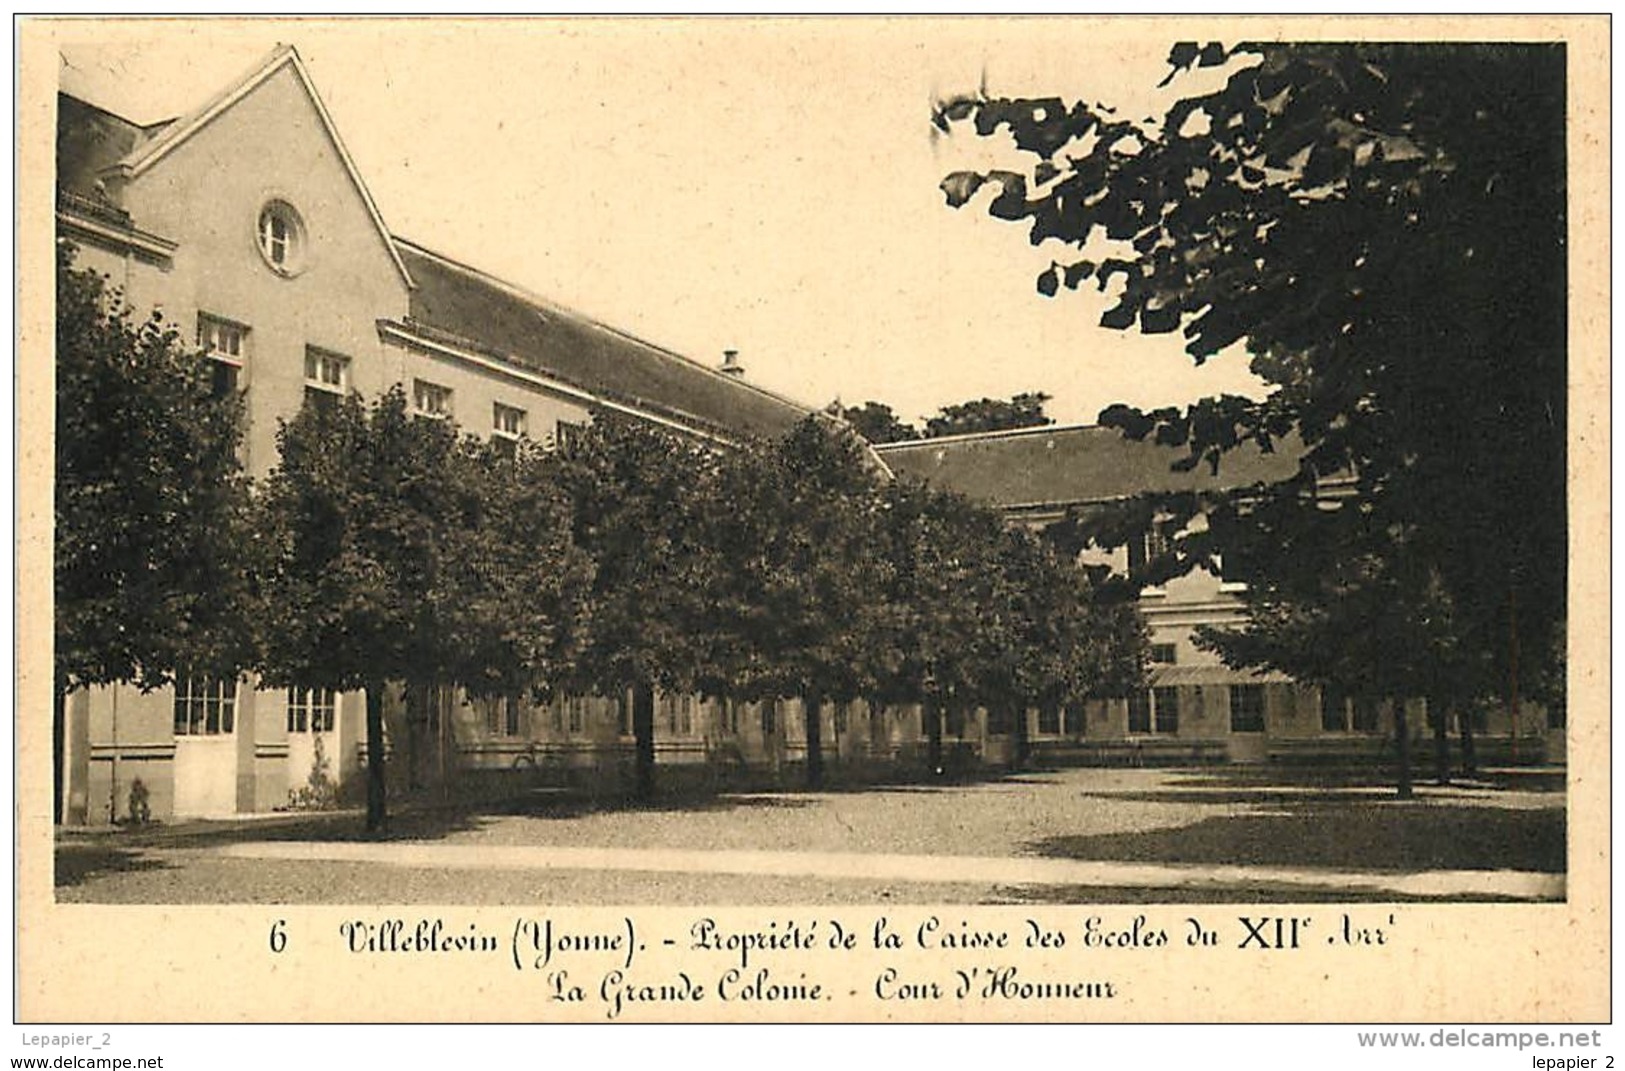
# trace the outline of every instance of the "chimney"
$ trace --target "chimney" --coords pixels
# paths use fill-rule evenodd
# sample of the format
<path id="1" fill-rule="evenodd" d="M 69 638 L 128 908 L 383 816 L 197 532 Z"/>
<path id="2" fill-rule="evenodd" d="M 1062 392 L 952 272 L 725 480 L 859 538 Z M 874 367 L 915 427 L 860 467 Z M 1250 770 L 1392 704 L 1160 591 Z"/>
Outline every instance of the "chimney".
<path id="1" fill-rule="evenodd" d="M 723 354 L 723 360 L 719 370 L 724 374 L 735 377 L 742 377 L 745 370 L 738 360 L 738 349 L 724 349 Z"/>

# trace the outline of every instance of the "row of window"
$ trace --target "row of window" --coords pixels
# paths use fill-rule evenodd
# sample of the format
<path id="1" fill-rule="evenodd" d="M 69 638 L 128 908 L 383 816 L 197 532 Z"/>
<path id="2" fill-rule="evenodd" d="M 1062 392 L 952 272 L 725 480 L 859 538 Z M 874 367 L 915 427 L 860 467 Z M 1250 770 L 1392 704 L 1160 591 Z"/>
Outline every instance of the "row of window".
<path id="1" fill-rule="evenodd" d="M 202 736 L 229 735 L 234 732 L 238 684 L 209 678 L 189 678 L 176 682 L 173 703 L 174 734 L 178 736 Z M 287 731 L 293 733 L 333 731 L 336 721 L 336 702 L 334 692 L 324 689 L 291 689 L 287 692 L 286 707 Z"/>
<path id="2" fill-rule="evenodd" d="M 242 389 L 242 374 L 248 355 L 250 330 L 246 325 L 201 312 L 197 318 L 197 343 L 211 361 L 214 391 L 219 396 Z M 306 346 L 304 368 L 306 400 L 315 404 L 328 404 L 347 393 L 350 387 L 350 357 L 314 346 Z M 437 419 L 451 419 L 454 415 L 452 388 L 417 377 L 412 382 L 412 404 L 416 415 Z M 528 434 L 527 410 L 500 402 L 493 402 L 491 436 L 499 448 L 511 453 L 515 443 Z M 555 440 L 562 447 L 578 426 L 560 422 Z"/>
<path id="3" fill-rule="evenodd" d="M 522 734 L 520 712 L 523 702 L 518 695 L 476 702 L 476 707 L 482 710 L 487 731 L 494 735 L 518 736 Z M 674 735 L 689 735 L 694 732 L 697 698 L 691 695 L 662 696 L 656 710 L 657 722 Z M 567 696 L 547 706 L 553 733 L 583 733 L 587 722 L 590 699 L 580 696 Z M 741 732 L 741 713 L 745 704 L 732 700 L 718 700 L 718 730 L 735 736 Z M 765 736 L 778 732 L 780 721 L 780 700 L 768 699 L 757 704 L 761 730 Z M 617 697 L 607 701 L 615 705 L 620 735 L 633 735 L 630 700 Z M 842 702 L 832 705 L 834 730 L 838 734 L 848 731 L 850 704 Z"/>
<path id="4" fill-rule="evenodd" d="M 1320 709 L 1322 730 L 1328 732 L 1376 733 L 1381 731 L 1380 701 L 1372 696 L 1353 696 L 1333 686 L 1323 690 Z M 1135 693 L 1128 699 L 1128 729 L 1130 733 L 1169 734 L 1178 732 L 1180 705 L 1180 688 L 1165 686 Z M 1263 685 L 1230 685 L 1230 731 L 1238 733 L 1259 733 L 1265 731 Z M 1193 720 L 1200 720 L 1204 694 L 1199 688 L 1190 690 L 1188 696 Z M 1486 720 L 1483 710 L 1473 712 L 1474 728 L 1483 729 Z"/>
<path id="5" fill-rule="evenodd" d="M 234 730 L 238 684 L 194 677 L 176 683 L 174 698 L 174 731 L 177 736 L 230 735 Z M 1127 727 L 1130 734 L 1177 734 L 1180 725 L 1181 689 L 1170 685 L 1133 692 L 1127 699 Z M 1322 695 L 1321 722 L 1323 731 L 1373 733 L 1380 729 L 1378 701 L 1367 696 L 1354 697 L 1330 687 Z M 328 689 L 291 689 L 287 692 L 286 719 L 288 733 L 331 732 L 336 725 L 337 696 Z M 1229 685 L 1230 730 L 1237 733 L 1264 733 L 1264 686 L 1256 684 Z M 476 701 L 476 708 L 483 711 L 486 728 L 492 735 L 517 736 L 522 735 L 520 695 Z M 549 705 L 552 727 L 555 733 L 580 733 L 586 728 L 589 698 L 571 695 Z M 695 696 L 663 696 L 656 715 L 672 734 L 690 735 L 694 726 Z M 1083 708 L 1071 705 L 1039 711 L 1037 732 L 1047 735 L 1083 735 Z M 724 699 L 720 704 L 719 728 L 726 733 L 739 734 L 741 703 Z M 762 734 L 773 735 L 779 728 L 779 700 L 767 700 L 758 704 Z M 631 705 L 627 697 L 613 698 L 621 735 L 632 735 Z M 841 701 L 831 708 L 836 734 L 848 732 L 850 704 Z M 1191 719 L 1201 721 L 1204 692 L 1198 687 L 1185 692 Z M 988 728 L 995 733 L 1010 731 L 1008 712 L 992 712 Z M 1482 728 L 1483 712 L 1475 712 L 1474 721 Z"/>

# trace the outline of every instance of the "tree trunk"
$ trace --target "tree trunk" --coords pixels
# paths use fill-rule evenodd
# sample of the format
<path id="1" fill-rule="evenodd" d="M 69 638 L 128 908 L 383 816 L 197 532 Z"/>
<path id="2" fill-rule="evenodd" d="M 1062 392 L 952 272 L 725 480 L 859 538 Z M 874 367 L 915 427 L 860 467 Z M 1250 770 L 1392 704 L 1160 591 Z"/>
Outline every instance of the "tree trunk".
<path id="1" fill-rule="evenodd" d="M 824 779 L 821 714 L 823 704 L 821 695 L 814 693 L 806 697 L 803 704 L 804 708 L 805 734 L 807 752 L 806 765 L 806 784 L 809 789 L 816 790 L 823 788 Z"/>
<path id="2" fill-rule="evenodd" d="M 1519 648 L 1516 615 L 1516 587 L 1515 583 L 1509 588 L 1508 616 L 1508 632 L 1509 658 L 1508 673 L 1511 758 L 1514 763 L 1518 761 L 1519 743 L 1518 739 L 1520 706 L 1518 674 L 1518 660 Z"/>
<path id="3" fill-rule="evenodd" d="M 654 691 L 652 685 L 640 683 L 632 687 L 632 722 L 635 752 L 634 756 L 635 768 L 634 796 L 640 802 L 647 802 L 653 799 L 655 790 L 654 718 L 655 712 Z"/>
<path id="4" fill-rule="evenodd" d="M 1427 698 L 1428 716 L 1434 735 L 1435 778 L 1439 785 L 1448 785 L 1450 781 L 1450 767 L 1448 725 L 1448 717 L 1449 711 L 1445 703 L 1440 697 L 1435 695 Z"/>
<path id="5" fill-rule="evenodd" d="M 420 786 L 419 772 L 420 738 L 427 720 L 429 704 L 431 700 L 427 687 L 415 682 L 405 684 L 403 696 L 405 712 L 405 759 L 407 778 L 407 790 L 414 793 Z"/>
<path id="6" fill-rule="evenodd" d="M 1397 795 L 1400 799 L 1407 799 L 1413 796 L 1409 730 L 1408 721 L 1403 700 L 1397 700 L 1393 702 L 1394 721 L 1398 758 Z"/>
<path id="7" fill-rule="evenodd" d="M 63 819 L 66 779 L 66 715 L 65 706 L 67 695 L 65 682 L 58 676 L 53 685 L 53 718 L 52 722 L 53 742 L 53 824 L 60 825 Z"/>
<path id="8" fill-rule="evenodd" d="M 386 810 L 385 753 L 383 703 L 384 688 L 380 682 L 371 682 L 365 688 L 366 715 L 367 765 L 366 794 L 367 798 L 366 829 L 369 834 L 378 834 L 383 831 L 387 817 Z"/>
<path id="9" fill-rule="evenodd" d="M 1459 714 L 1459 732 L 1460 736 L 1462 769 L 1464 776 L 1472 777 L 1477 774 L 1475 732 L 1472 724 L 1479 705 L 1475 702 L 1466 706 Z"/>
<path id="10" fill-rule="evenodd" d="M 1027 763 L 1030 752 L 1030 743 L 1027 720 L 1028 712 L 1025 706 L 1017 704 L 1011 712 L 1012 719 L 1011 728 L 1011 768 L 1017 770 L 1024 768 Z"/>
<path id="11" fill-rule="evenodd" d="M 927 772 L 931 778 L 941 777 L 943 773 L 943 712 L 939 699 L 929 698 L 922 703 L 922 710 L 927 738 Z"/>
<path id="12" fill-rule="evenodd" d="M 448 742 L 451 738 L 450 714 L 452 705 L 450 689 L 442 686 L 437 686 L 433 695 L 436 706 L 437 746 L 437 775 L 441 800 L 445 801 L 450 799 L 450 771 Z"/>

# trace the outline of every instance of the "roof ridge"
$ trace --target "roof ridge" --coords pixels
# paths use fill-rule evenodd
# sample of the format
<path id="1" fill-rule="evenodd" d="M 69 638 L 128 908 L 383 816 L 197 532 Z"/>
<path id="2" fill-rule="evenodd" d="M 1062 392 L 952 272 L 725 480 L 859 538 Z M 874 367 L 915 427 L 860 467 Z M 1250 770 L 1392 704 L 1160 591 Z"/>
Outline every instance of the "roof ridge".
<path id="1" fill-rule="evenodd" d="M 1098 430 L 1104 426 L 1095 423 L 1080 423 L 1068 424 L 1050 423 L 1000 430 L 962 433 L 946 436 L 923 437 L 916 439 L 894 441 L 876 445 L 876 449 L 883 451 L 962 443 L 977 440 L 990 440 L 1011 438 L 1032 435 Z"/>
<path id="2" fill-rule="evenodd" d="M 409 291 L 414 284 L 377 206 L 357 166 L 348 151 L 296 47 L 290 44 L 278 44 L 257 65 L 213 95 L 200 106 L 162 129 L 157 135 L 136 146 L 110 169 L 128 180 L 136 178 L 214 119 L 261 86 L 286 65 L 290 66 L 318 117 L 320 127 L 328 138 L 406 287 Z"/>
<path id="3" fill-rule="evenodd" d="M 141 167 L 146 158 L 167 151 L 168 143 L 177 142 L 182 134 L 187 133 L 204 117 L 271 73 L 295 52 L 291 45 L 279 44 L 243 74 L 231 80 L 193 109 L 181 115 L 154 138 L 134 148 L 118 165 L 127 168 Z"/>

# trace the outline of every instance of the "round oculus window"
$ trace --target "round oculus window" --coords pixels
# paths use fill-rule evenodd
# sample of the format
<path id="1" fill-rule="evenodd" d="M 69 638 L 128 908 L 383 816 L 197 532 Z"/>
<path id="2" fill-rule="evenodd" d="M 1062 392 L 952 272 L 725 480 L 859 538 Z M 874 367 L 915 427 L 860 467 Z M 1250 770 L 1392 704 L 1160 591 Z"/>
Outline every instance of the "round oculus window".
<path id="1" fill-rule="evenodd" d="M 306 233 L 302 219 L 292 206 L 281 200 L 272 200 L 262 208 L 257 221 L 257 243 L 261 255 L 272 269 L 282 275 L 293 275 L 303 269 L 306 252 Z"/>

